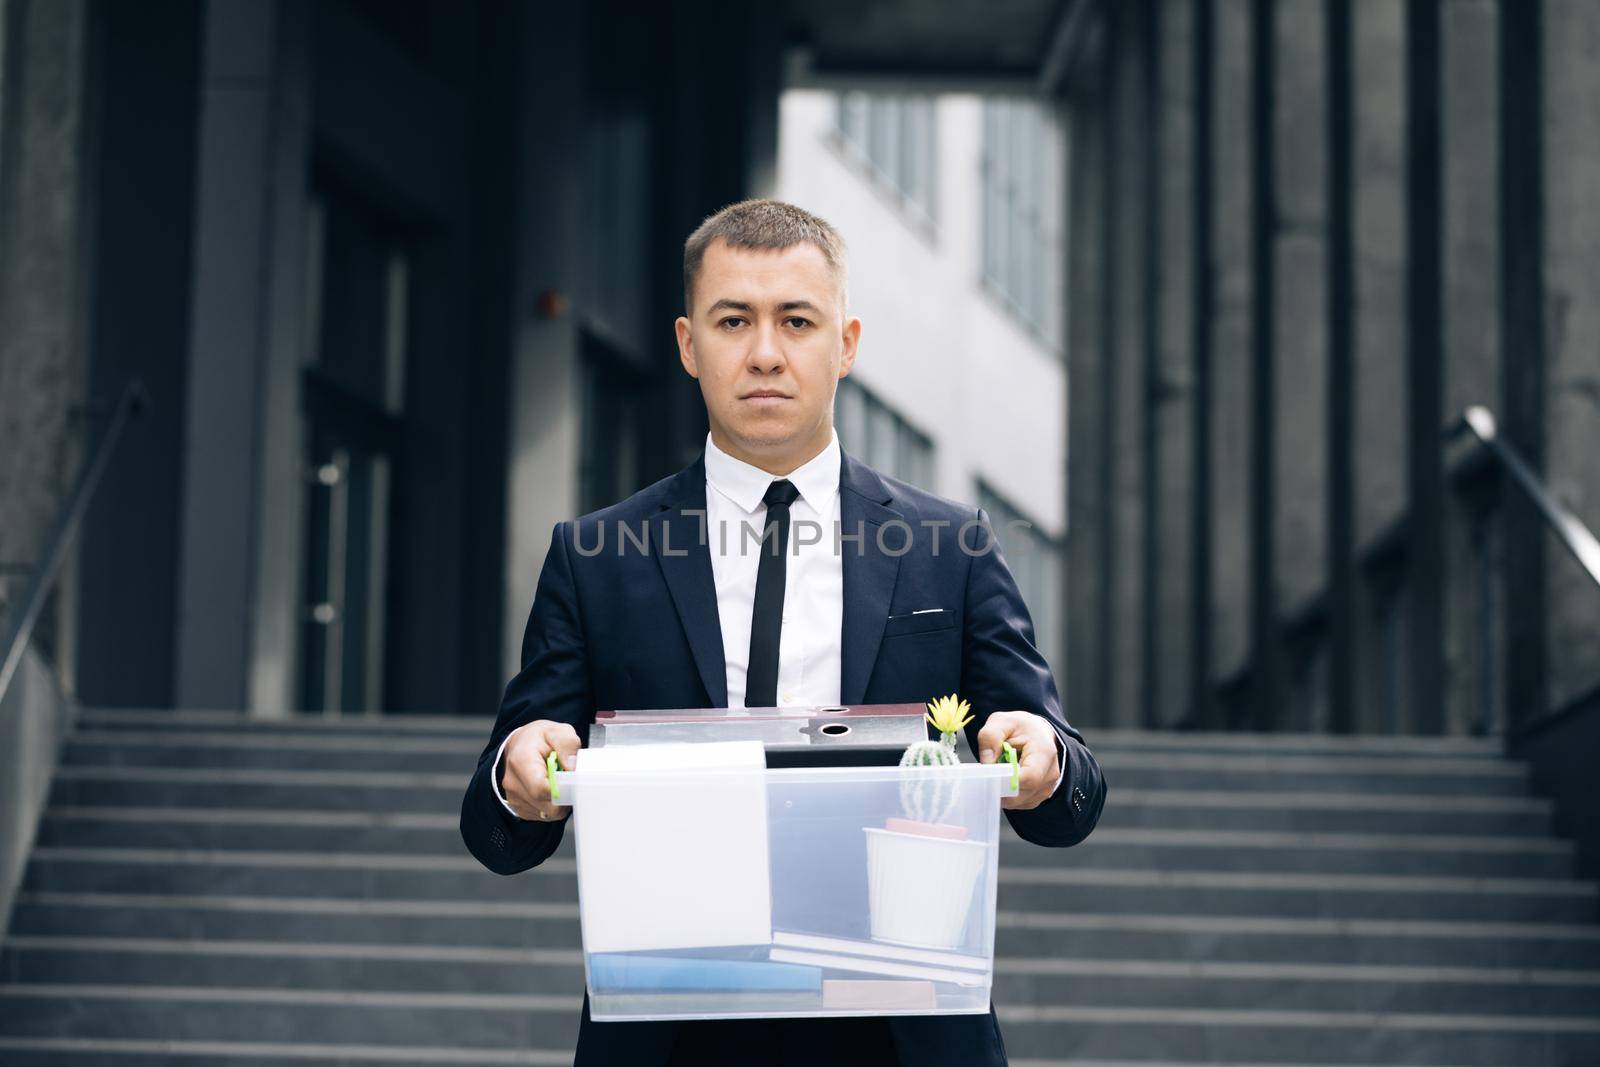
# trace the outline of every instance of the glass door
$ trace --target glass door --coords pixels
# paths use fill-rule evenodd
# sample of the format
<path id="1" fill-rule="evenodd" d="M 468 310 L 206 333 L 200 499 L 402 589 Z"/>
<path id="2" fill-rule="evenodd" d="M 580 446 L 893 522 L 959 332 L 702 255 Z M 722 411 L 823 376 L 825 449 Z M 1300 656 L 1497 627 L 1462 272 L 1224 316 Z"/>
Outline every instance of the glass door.
<path id="1" fill-rule="evenodd" d="M 309 342 L 302 373 L 306 527 L 300 693 L 303 708 L 329 712 L 382 711 L 389 577 L 390 503 L 395 464 L 403 436 L 409 262 L 399 228 L 346 192 L 321 187 L 313 192 L 309 237 Z"/>

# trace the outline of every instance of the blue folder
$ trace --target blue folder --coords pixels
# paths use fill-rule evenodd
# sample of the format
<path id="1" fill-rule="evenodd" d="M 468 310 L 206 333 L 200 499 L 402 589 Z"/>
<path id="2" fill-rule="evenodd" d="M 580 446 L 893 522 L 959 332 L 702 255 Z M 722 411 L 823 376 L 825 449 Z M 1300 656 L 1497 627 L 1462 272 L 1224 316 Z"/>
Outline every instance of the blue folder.
<path id="1" fill-rule="evenodd" d="M 619 953 L 602 953 L 589 956 L 589 977 L 593 989 L 611 991 L 644 990 L 790 991 L 821 992 L 822 970 L 816 967 L 759 960 L 729 960 Z"/>

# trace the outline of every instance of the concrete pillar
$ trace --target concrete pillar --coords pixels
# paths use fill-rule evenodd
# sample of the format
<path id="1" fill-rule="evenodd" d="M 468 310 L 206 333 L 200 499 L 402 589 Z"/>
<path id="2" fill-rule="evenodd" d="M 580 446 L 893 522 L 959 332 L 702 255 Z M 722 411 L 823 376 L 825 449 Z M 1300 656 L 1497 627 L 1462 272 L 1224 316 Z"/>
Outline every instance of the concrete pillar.
<path id="1" fill-rule="evenodd" d="M 1365 547 L 1405 508 L 1405 389 L 1404 186 L 1405 170 L 1404 5 L 1399 3 L 1352 4 L 1355 79 L 1353 161 L 1356 395 L 1353 422 L 1355 495 L 1354 524 L 1356 546 Z M 1399 659 L 1385 636 L 1385 625 L 1398 632 L 1398 610 L 1386 623 L 1377 617 L 1378 604 L 1365 596 L 1358 615 L 1358 678 L 1355 706 L 1357 728 L 1380 731 L 1389 728 L 1400 687 L 1390 671 Z"/>
<path id="2" fill-rule="evenodd" d="M 505 679 L 520 671 L 522 639 L 554 523 L 576 515 L 579 505 L 581 376 L 579 327 L 571 306 L 581 264 L 580 189 L 577 168 L 550 165 L 551 158 L 576 158 L 581 142 L 585 73 L 582 50 L 571 43 L 585 40 L 585 18 L 581 5 L 560 5 L 520 19 L 523 53 L 519 140 L 521 157 L 515 254 L 516 272 L 507 436 L 505 570 L 501 659 Z"/>
<path id="3" fill-rule="evenodd" d="M 1110 706 L 1117 726 L 1134 727 L 1142 724 L 1143 677 L 1148 665 L 1144 636 L 1146 563 L 1145 412 L 1147 403 L 1146 332 L 1150 327 L 1145 288 L 1145 227 L 1150 224 L 1144 199 L 1146 104 L 1141 58 L 1142 38 L 1146 30 L 1142 5 L 1119 6 L 1120 29 L 1114 36 L 1112 117 L 1119 192 L 1110 222 L 1117 251 L 1112 267 L 1115 302 L 1112 311 L 1117 323 L 1110 361 L 1109 431 L 1106 440 L 1111 453 L 1112 595 Z"/>
<path id="4" fill-rule="evenodd" d="M 1600 530 L 1600 408 L 1600 204 L 1594 193 L 1600 181 L 1600 67 L 1594 60 L 1600 49 L 1600 7 L 1587 0 L 1543 0 L 1545 171 L 1545 276 L 1546 296 L 1545 355 L 1546 477 L 1549 487 L 1592 530 Z M 1565 550 L 1551 545 L 1546 554 L 1548 709 L 1558 709 L 1600 685 L 1600 592 Z"/>
<path id="5" fill-rule="evenodd" d="M 1356 511 L 1357 543 L 1365 543 L 1386 523 L 1398 516 L 1404 507 L 1404 214 L 1404 44 L 1402 4 L 1354 4 L 1354 25 L 1356 77 L 1354 170 L 1357 349 L 1356 474 L 1359 486 Z"/>
<path id="6" fill-rule="evenodd" d="M 1108 628 L 1102 617 L 1107 605 L 1103 561 L 1109 532 L 1105 508 L 1106 414 L 1101 403 L 1106 366 L 1103 343 L 1105 315 L 1108 192 L 1106 143 L 1109 124 L 1103 96 L 1070 101 L 1071 114 L 1068 194 L 1068 392 L 1066 593 L 1067 668 L 1064 680 L 1068 719 L 1093 726 L 1109 723 L 1105 661 Z"/>
<path id="7" fill-rule="evenodd" d="M 259 440 L 264 422 L 260 391 L 239 385 L 260 380 L 267 338 L 263 294 L 270 278 L 270 172 L 278 5 L 272 0 L 211 0 L 204 9 L 189 338 L 186 422 L 182 457 L 184 486 L 179 554 L 174 676 L 176 702 L 180 707 L 241 708 L 247 705 L 252 613 Z"/>
<path id="8" fill-rule="evenodd" d="M 1250 6 L 1247 0 L 1217 0 L 1215 7 L 1215 87 L 1213 100 L 1214 166 L 1214 245 L 1211 437 L 1212 591 L 1211 630 L 1213 680 L 1224 681 L 1245 666 L 1249 654 L 1250 582 L 1250 341 L 1251 289 L 1249 223 L 1253 191 L 1250 166 Z"/>
<path id="9" fill-rule="evenodd" d="M 1491 0 L 1446 0 L 1441 9 L 1442 151 L 1443 182 L 1444 416 L 1454 420 L 1467 405 L 1483 404 L 1498 411 L 1500 313 L 1498 215 L 1498 49 L 1496 4 Z M 1492 541 L 1474 545 L 1474 536 L 1487 537 L 1492 527 L 1475 530 L 1472 511 L 1457 494 L 1447 493 L 1444 659 L 1446 732 L 1463 733 L 1500 720 L 1498 689 L 1479 687 L 1502 657 L 1497 650 L 1504 622 L 1504 606 L 1492 597 L 1485 603 L 1482 568 L 1494 550 Z M 1481 647 L 1487 632 L 1491 648 Z"/>
<path id="10" fill-rule="evenodd" d="M 1272 568 L 1278 617 L 1287 618 L 1324 590 L 1328 578 L 1326 488 L 1327 464 L 1327 221 L 1327 77 L 1324 0 L 1285 0 L 1274 7 L 1274 198 L 1278 213 L 1272 255 L 1276 281 L 1273 323 L 1274 558 Z M 1293 713 L 1283 723 L 1291 729 L 1320 729 L 1326 725 L 1326 690 L 1311 663 L 1295 657 L 1287 680 Z"/>
<path id="11" fill-rule="evenodd" d="M 279 716 L 295 709 L 303 590 L 301 566 L 304 538 L 304 465 L 300 403 L 300 378 L 309 313 L 305 273 L 308 256 L 309 207 L 306 184 L 311 148 L 311 10 L 308 0 L 279 0 L 274 49 L 274 93 L 272 103 L 272 150 L 268 160 L 270 256 L 263 303 L 266 308 L 261 360 L 259 453 L 256 458 L 260 502 L 255 517 L 256 544 L 253 579 L 253 618 L 250 628 L 248 706 L 255 715 Z"/>
<path id="12" fill-rule="evenodd" d="M 1195 374 L 1193 340 L 1194 261 L 1192 257 L 1195 113 L 1193 85 L 1195 8 L 1188 0 L 1165 0 L 1160 7 L 1158 58 L 1161 75 L 1158 118 L 1160 135 L 1158 163 L 1160 226 L 1157 339 L 1157 376 L 1149 391 L 1155 414 L 1153 443 L 1155 479 L 1151 497 L 1155 510 L 1155 618 L 1150 622 L 1155 724 L 1171 725 L 1192 711 L 1191 649 L 1193 645 L 1194 550 L 1197 520 L 1194 493 Z"/>
<path id="13" fill-rule="evenodd" d="M 34 565 L 44 551 L 47 533 L 83 459 L 83 423 L 73 412 L 84 399 L 86 368 L 84 325 L 86 286 L 81 250 L 91 227 L 85 199 L 85 77 L 87 9 L 79 0 L 57 3 L 39 0 L 10 0 L 0 5 L 0 502 L 0 594 L 0 632 L 10 603 L 25 595 L 30 575 L 14 565 Z M 70 654 L 71 626 L 35 630 L 61 668 Z M 63 609 L 74 602 L 69 594 L 55 598 Z"/>

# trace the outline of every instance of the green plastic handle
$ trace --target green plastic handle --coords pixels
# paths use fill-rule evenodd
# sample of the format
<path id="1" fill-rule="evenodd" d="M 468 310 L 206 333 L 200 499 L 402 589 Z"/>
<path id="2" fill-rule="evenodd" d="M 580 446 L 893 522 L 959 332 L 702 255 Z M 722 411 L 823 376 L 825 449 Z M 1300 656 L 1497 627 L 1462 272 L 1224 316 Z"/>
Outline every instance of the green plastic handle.
<path id="1" fill-rule="evenodd" d="M 552 751 L 547 754 L 546 761 L 549 789 L 552 802 L 559 802 L 559 792 L 555 775 L 560 766 L 556 751 Z"/>
<path id="2" fill-rule="evenodd" d="M 1018 790 L 1020 782 L 1020 771 L 1018 763 L 1018 756 L 1016 751 L 1009 741 L 1002 741 L 1002 758 L 1012 763 L 1012 773 L 1011 786 L 1012 790 Z"/>

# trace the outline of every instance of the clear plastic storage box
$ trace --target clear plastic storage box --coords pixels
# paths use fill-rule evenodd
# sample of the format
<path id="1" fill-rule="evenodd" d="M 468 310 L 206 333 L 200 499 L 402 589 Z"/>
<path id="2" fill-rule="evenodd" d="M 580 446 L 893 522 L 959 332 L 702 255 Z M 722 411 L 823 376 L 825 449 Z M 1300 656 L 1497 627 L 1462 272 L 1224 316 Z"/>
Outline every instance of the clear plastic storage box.
<path id="1" fill-rule="evenodd" d="M 594 1020 L 626 1020 L 983 1013 L 990 1007 L 1001 797 L 1016 794 L 1013 765 L 806 768 L 680 767 L 658 748 L 649 757 L 668 765 L 585 772 L 581 755 L 578 771 L 553 774 L 559 803 L 572 805 L 587 986 Z M 695 755 L 731 747 L 714 745 L 680 746 Z"/>

